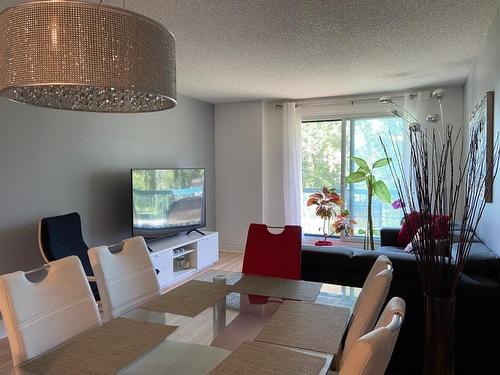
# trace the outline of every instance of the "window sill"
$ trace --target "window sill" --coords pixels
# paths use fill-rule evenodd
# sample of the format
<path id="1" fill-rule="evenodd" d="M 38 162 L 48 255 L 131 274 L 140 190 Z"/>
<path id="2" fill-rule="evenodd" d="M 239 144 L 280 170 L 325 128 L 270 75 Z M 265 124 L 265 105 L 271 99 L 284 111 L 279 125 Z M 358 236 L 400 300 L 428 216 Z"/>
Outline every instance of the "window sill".
<path id="1" fill-rule="evenodd" d="M 343 239 L 339 237 L 329 237 L 327 240 L 332 242 L 332 247 L 339 246 L 351 247 L 356 248 L 363 249 L 363 245 L 364 239 L 360 236 L 356 236 L 350 239 Z M 314 246 L 315 242 L 322 239 L 324 236 L 315 235 L 311 235 L 305 234 L 302 243 L 304 245 Z M 374 238 L 375 247 L 378 248 L 380 244 L 380 238 Z"/>

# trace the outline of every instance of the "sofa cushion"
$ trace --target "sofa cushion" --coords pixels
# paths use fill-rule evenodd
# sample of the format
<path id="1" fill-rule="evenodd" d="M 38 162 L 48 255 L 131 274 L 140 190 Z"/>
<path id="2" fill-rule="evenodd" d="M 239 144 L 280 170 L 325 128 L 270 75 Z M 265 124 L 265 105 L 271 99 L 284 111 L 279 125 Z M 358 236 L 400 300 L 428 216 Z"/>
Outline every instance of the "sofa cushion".
<path id="1" fill-rule="evenodd" d="M 394 252 L 398 253 L 403 251 L 404 248 L 403 247 L 395 246 L 382 246 L 376 251 L 389 252 Z"/>
<path id="2" fill-rule="evenodd" d="M 354 253 L 353 249 L 341 246 L 323 246 L 305 245 L 302 246 L 302 261 L 304 266 L 309 267 L 313 267 L 326 269 L 343 270 L 350 270 L 351 260 Z"/>
<path id="3" fill-rule="evenodd" d="M 489 276 L 493 276 L 494 277 L 500 273 L 500 256 L 489 248 L 484 244 L 480 242 L 472 242 L 468 259 L 464 271 L 465 274 Z M 458 243 L 454 243 L 452 253 L 456 254 Z"/>
<path id="4" fill-rule="evenodd" d="M 390 246 L 384 246 L 375 251 L 365 250 L 356 250 L 353 257 L 354 263 L 352 266 L 353 270 L 360 272 L 365 272 L 370 269 L 375 259 L 380 255 L 385 255 L 392 261 L 394 272 L 394 280 L 399 279 L 415 279 L 419 282 L 420 281 L 417 268 L 415 262 L 415 255 L 403 252 L 401 248 Z"/>
<path id="5" fill-rule="evenodd" d="M 354 286 L 361 286 L 362 282 L 356 273 L 351 270 L 353 250 L 349 248 L 340 246 L 336 246 L 320 247 L 312 245 L 302 245 L 302 255 L 301 276 L 304 280 L 324 282 L 334 284 L 348 284 Z"/>
<path id="6" fill-rule="evenodd" d="M 472 242 L 468 260 L 464 270 L 465 274 L 481 275 L 486 276 L 495 276 L 500 274 L 500 256 L 490 249 L 484 244 L 480 242 Z M 394 246 L 382 246 L 377 251 L 388 256 L 392 261 L 397 263 L 398 266 L 413 274 L 416 269 L 415 265 L 408 264 L 408 261 L 415 262 L 415 254 L 405 253 L 402 248 Z M 456 254 L 458 243 L 453 243 L 452 252 Z M 393 267 L 397 269 L 396 265 Z"/>

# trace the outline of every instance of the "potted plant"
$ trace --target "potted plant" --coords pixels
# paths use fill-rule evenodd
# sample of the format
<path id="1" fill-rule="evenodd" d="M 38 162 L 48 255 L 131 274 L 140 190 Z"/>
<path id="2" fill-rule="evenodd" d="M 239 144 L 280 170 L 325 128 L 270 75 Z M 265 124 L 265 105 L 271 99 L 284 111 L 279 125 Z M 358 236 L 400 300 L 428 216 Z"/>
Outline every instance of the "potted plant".
<path id="1" fill-rule="evenodd" d="M 335 208 L 337 206 L 341 206 L 343 201 L 340 195 L 336 193 L 335 189 L 330 189 L 325 186 L 322 190 L 314 193 L 310 195 L 307 202 L 307 206 L 315 205 L 316 209 L 315 214 L 323 220 L 323 240 L 318 241 L 314 244 L 317 246 L 327 246 L 332 245 L 332 242 L 327 240 L 327 239 L 330 234 L 328 233 L 330 220 L 336 215 Z"/>
<path id="2" fill-rule="evenodd" d="M 372 207 L 373 195 L 374 195 L 383 202 L 390 204 L 391 202 L 391 195 L 387 186 L 383 180 L 377 180 L 373 173 L 374 169 L 385 167 L 391 163 L 391 158 L 388 157 L 380 159 L 374 162 L 370 168 L 368 164 L 365 160 L 359 157 L 352 156 L 351 158 L 358 167 L 356 171 L 347 176 L 346 183 L 356 183 L 365 182 L 367 186 L 368 201 L 367 214 L 367 228 L 365 235 L 364 248 L 374 250 L 375 248 L 374 243 L 373 230 Z M 368 235 L 369 245 L 367 240 L 366 235 Z"/>
<path id="3" fill-rule="evenodd" d="M 332 227 L 335 233 L 339 234 L 342 238 L 347 239 L 352 237 L 354 233 L 354 225 L 357 223 L 350 214 L 349 210 L 345 209 L 335 216 L 335 220 Z"/>

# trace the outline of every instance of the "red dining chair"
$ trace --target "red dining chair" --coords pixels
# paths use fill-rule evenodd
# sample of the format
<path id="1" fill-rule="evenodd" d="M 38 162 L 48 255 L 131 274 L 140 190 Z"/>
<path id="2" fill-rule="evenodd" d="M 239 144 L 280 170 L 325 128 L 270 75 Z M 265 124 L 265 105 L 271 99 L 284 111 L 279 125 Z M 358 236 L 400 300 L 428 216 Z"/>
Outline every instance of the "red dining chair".
<path id="1" fill-rule="evenodd" d="M 299 280 L 301 279 L 301 226 L 286 225 L 280 233 L 275 234 L 270 232 L 268 228 L 278 228 L 276 227 L 269 227 L 264 224 L 258 224 L 252 223 L 249 227 L 246 244 L 242 272 L 248 274 L 276 277 Z"/>

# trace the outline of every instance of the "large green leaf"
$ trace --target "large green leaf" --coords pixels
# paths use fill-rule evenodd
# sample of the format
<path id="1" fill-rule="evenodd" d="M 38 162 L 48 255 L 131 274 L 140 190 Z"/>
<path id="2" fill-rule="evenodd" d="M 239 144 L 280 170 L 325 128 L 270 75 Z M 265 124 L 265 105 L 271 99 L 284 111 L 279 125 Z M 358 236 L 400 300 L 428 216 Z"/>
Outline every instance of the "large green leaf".
<path id="1" fill-rule="evenodd" d="M 383 158 L 378 160 L 372 165 L 373 170 L 375 168 L 377 168 L 382 167 L 387 165 L 393 160 L 390 158 Z"/>
<path id="2" fill-rule="evenodd" d="M 373 191 L 376 196 L 383 202 L 387 203 L 391 203 L 391 195 L 386 185 L 382 180 L 377 180 L 373 185 Z"/>
<path id="3" fill-rule="evenodd" d="M 367 163 L 364 159 L 358 157 L 352 156 L 351 159 L 358 165 L 361 170 L 367 172 L 365 173 L 369 173 L 370 171 L 370 169 Z"/>
<path id="4" fill-rule="evenodd" d="M 347 175 L 346 182 L 349 183 L 357 183 L 365 180 L 366 178 L 366 174 L 364 171 L 358 170 L 358 171 L 351 173 L 348 177 Z"/>

